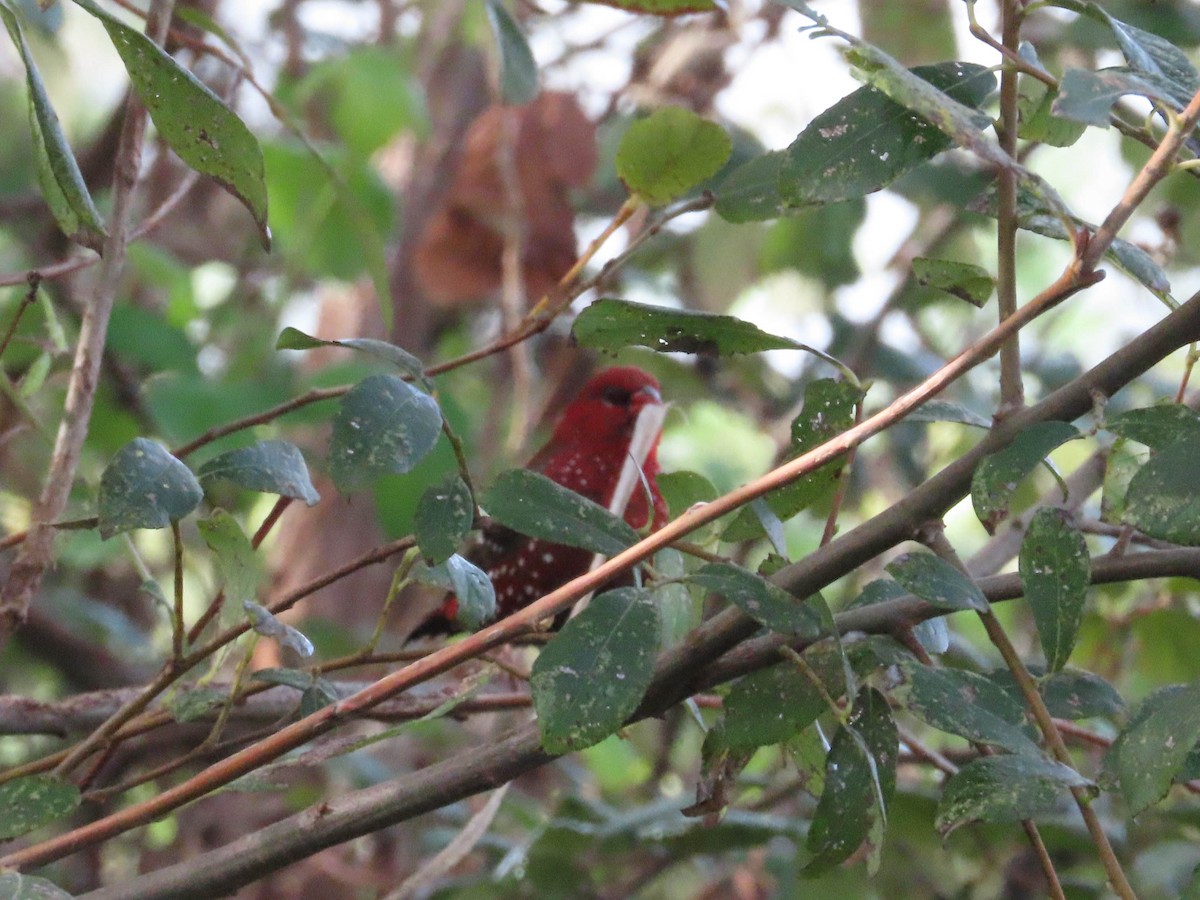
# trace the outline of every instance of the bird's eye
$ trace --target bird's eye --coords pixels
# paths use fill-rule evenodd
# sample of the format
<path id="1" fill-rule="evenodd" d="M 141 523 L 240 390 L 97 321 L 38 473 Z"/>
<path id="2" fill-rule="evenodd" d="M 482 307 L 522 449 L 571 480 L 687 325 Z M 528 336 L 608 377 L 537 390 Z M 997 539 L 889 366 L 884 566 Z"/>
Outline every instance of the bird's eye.
<path id="1" fill-rule="evenodd" d="M 609 386 L 604 389 L 601 396 L 604 402 L 616 406 L 625 407 L 630 405 L 632 393 L 627 389 L 615 386 Z"/>

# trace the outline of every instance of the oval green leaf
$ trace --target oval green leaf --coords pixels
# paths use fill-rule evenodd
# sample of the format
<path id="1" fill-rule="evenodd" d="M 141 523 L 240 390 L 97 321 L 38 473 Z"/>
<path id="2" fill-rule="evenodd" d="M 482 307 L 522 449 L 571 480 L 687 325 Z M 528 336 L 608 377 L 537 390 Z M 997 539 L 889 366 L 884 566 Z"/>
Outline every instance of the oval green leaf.
<path id="1" fill-rule="evenodd" d="M 779 167 L 779 193 L 784 204 L 791 207 L 844 200 L 880 190 L 905 173 L 953 146 L 954 141 L 928 120 L 890 97 L 876 87 L 868 86 L 859 89 L 817 116 L 792 143 Z M 923 89 L 934 106 L 959 108 L 971 129 L 980 127 L 972 107 L 977 107 L 995 90 L 995 76 L 984 67 L 967 63 L 952 62 L 901 71 L 910 76 L 916 91 Z M 759 208 L 769 205 L 770 199 L 758 199 L 754 205 Z M 754 172 L 741 176 L 748 180 Z"/>
<path id="2" fill-rule="evenodd" d="M 0 14 L 25 66 L 29 102 L 31 136 L 36 156 L 38 180 L 43 194 L 59 227 L 73 241 L 98 252 L 102 251 L 106 233 L 101 216 L 94 204 L 45 88 L 38 69 L 26 43 L 16 16 L 6 3 L 0 3 Z"/>
<path id="3" fill-rule="evenodd" d="M 873 841 L 872 856 L 876 867 L 886 825 L 887 807 L 895 788 L 895 773 L 898 755 L 898 733 L 887 700 L 873 688 L 864 688 L 857 697 L 850 718 L 835 734 L 827 757 L 824 787 L 806 841 L 807 850 L 814 855 L 803 871 L 808 876 L 824 873 L 847 859 L 869 838 Z"/>
<path id="4" fill-rule="evenodd" d="M 373 375 L 363 380 L 346 394 L 333 421 L 333 431 L 329 452 L 329 469 L 340 491 L 349 492 L 384 474 L 403 474 L 409 471 L 433 449 L 441 432 L 442 420 L 440 409 L 433 398 L 394 375 Z"/>
<path id="5" fill-rule="evenodd" d="M 138 528 L 159 529 L 188 515 L 201 501 L 204 491 L 191 471 L 162 445 L 144 438 L 136 438 L 117 452 L 101 476 L 98 501 L 99 530 L 102 538 L 107 539 L 118 533 Z"/>
<path id="6" fill-rule="evenodd" d="M 566 753 L 592 746 L 617 731 L 637 708 L 652 677 L 660 632 L 659 614 L 651 592 L 636 588 L 622 588 L 597 595 L 582 613 L 570 620 L 560 633 L 540 653 L 532 670 L 531 687 L 544 749 L 551 753 Z"/>
<path id="7" fill-rule="evenodd" d="M 321 499 L 312 481 L 307 465 L 299 448 L 285 440 L 262 440 L 251 446 L 226 452 L 205 463 L 197 472 L 201 480 L 221 478 L 247 489 L 301 500 L 312 507 Z"/>
<path id="8" fill-rule="evenodd" d="M 1130 815 L 1137 815 L 1162 799 L 1170 788 L 1172 781 L 1185 765 L 1189 755 L 1200 740 L 1200 717 L 1195 714 L 1200 705 L 1200 682 L 1170 685 L 1153 692 L 1138 708 L 1109 750 Z"/>
<path id="9" fill-rule="evenodd" d="M 1124 520 L 1148 535 L 1188 546 L 1200 546 L 1200 496 L 1195 488 L 1200 481 L 1200 461 L 1196 457 L 1194 441 L 1170 444 L 1156 454 L 1131 477 L 1124 498 Z"/>
<path id="10" fill-rule="evenodd" d="M 820 615 L 811 606 L 772 583 L 749 571 L 730 563 L 709 563 L 687 577 L 688 582 L 721 595 L 741 609 L 745 613 L 774 631 L 815 640 L 821 633 Z"/>
<path id="11" fill-rule="evenodd" d="M 786 660 L 775 666 L 749 675 L 734 683 L 725 701 L 724 743 L 731 751 L 740 753 L 791 739 L 829 709 L 827 703 L 808 675 L 791 662 Z M 806 662 L 824 685 L 828 695 L 836 699 L 846 691 L 840 662 L 834 653 L 814 653 L 811 649 L 803 655 Z"/>
<path id="12" fill-rule="evenodd" d="M 732 150 L 732 143 L 728 134 L 719 126 L 682 107 L 668 106 L 659 109 L 632 124 L 623 137 L 616 156 L 617 173 L 630 191 L 652 205 L 662 204 L 682 195 L 716 173 L 728 160 Z"/>
<path id="13" fill-rule="evenodd" d="M 986 611 L 990 608 L 986 597 L 971 579 L 952 565 L 931 553 L 918 552 L 903 555 L 886 566 L 886 570 L 895 580 L 912 594 L 941 609 Z"/>
<path id="14" fill-rule="evenodd" d="M 1094 788 L 1091 782 L 1069 767 L 1047 759 L 1016 755 L 998 755 L 972 761 L 960 769 L 945 785 L 934 824 L 943 837 L 962 825 L 974 822 L 1005 823 L 1030 819 L 1055 810 L 1066 798 L 1066 791 L 1072 787 Z"/>
<path id="15" fill-rule="evenodd" d="M 1004 689 L 986 677 L 967 670 L 938 668 L 909 663 L 902 668 L 912 683 L 906 705 L 913 714 L 935 728 L 978 742 L 996 745 L 1012 752 L 1037 757 L 1043 754 L 1027 734 L 1023 709 Z"/>
<path id="16" fill-rule="evenodd" d="M 503 472 L 483 495 L 481 503 L 488 515 L 507 527 L 525 535 L 612 556 L 637 543 L 639 535 L 629 525 L 603 507 L 556 483 L 540 473 L 525 468 Z"/>
<path id="17" fill-rule="evenodd" d="M 1065 442 L 1079 437 L 1079 431 L 1070 423 L 1058 421 L 1047 421 L 1033 424 L 1021 431 L 1007 447 L 986 457 L 979 465 L 973 475 L 971 489 L 974 510 L 988 532 L 993 533 L 997 524 L 1008 515 L 1010 501 L 1021 480 L 1033 471 L 1050 452 Z"/>
<path id="18" fill-rule="evenodd" d="M 460 476 L 456 474 L 440 484 L 431 486 L 424 491 L 418 503 L 414 518 L 414 536 L 424 558 L 432 564 L 442 563 L 451 556 L 469 533 L 474 522 L 474 504 L 470 490 Z"/>
<path id="19" fill-rule="evenodd" d="M 924 258 L 913 258 L 912 263 L 913 277 L 919 285 L 941 291 L 963 300 L 978 308 L 982 308 L 990 297 L 996 283 L 990 273 L 981 266 L 955 261 Z"/>
<path id="20" fill-rule="evenodd" d="M 270 250 L 270 232 L 267 220 L 268 198 L 264 177 L 263 155 L 257 140 L 238 116 L 205 85 L 144 34 L 125 24 L 102 9 L 92 0 L 74 0 L 78 5 L 100 20 L 122 60 L 134 90 L 146 108 L 161 137 L 188 166 L 213 178 L 242 203 L 254 218 L 264 250 Z"/>
<path id="21" fill-rule="evenodd" d="M 1082 617 L 1091 572 L 1090 557 L 1084 536 L 1068 521 L 1061 509 L 1043 508 L 1037 511 L 1031 521 L 1020 550 L 1019 569 L 1024 592 L 1032 612 L 1049 671 L 1058 671 L 1065 665 L 1074 647 Z"/>

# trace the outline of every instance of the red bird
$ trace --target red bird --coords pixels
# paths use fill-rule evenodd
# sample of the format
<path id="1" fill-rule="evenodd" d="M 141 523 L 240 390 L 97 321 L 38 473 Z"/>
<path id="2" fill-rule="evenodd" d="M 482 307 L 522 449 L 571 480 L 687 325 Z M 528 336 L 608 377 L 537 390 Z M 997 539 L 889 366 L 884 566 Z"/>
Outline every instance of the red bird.
<path id="1" fill-rule="evenodd" d="M 646 406 L 662 404 L 658 380 L 637 367 L 613 367 L 594 375 L 564 410 L 547 444 L 533 456 L 527 467 L 605 507 L 612 501 L 639 415 Z M 470 558 L 488 574 L 495 588 L 498 618 L 505 617 L 588 571 L 593 552 L 527 537 L 502 526 L 487 528 Z M 650 495 L 640 483 L 635 486 L 626 507 L 624 521 L 637 530 L 649 523 L 652 531 L 667 523 L 667 507 L 655 481 L 659 470 L 656 454 L 659 435 L 655 435 L 642 469 Z M 412 636 L 447 633 L 459 630 L 455 623 L 458 602 L 452 595 Z"/>

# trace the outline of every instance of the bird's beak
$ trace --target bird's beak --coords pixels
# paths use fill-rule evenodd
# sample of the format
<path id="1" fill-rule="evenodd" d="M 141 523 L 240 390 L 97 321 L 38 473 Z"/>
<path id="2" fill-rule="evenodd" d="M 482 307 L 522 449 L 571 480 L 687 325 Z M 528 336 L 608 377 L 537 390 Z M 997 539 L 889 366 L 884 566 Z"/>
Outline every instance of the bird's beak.
<path id="1" fill-rule="evenodd" d="M 655 404 L 660 405 L 664 402 L 658 389 L 648 385 L 639 389 L 636 394 L 640 401 L 639 405 Z"/>

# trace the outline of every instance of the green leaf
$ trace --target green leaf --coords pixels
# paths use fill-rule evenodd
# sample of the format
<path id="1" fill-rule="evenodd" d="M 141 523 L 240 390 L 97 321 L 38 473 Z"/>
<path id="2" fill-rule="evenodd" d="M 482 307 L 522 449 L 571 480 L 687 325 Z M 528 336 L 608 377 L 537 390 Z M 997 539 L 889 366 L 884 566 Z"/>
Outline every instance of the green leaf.
<path id="1" fill-rule="evenodd" d="M 1008 515 L 1010 501 L 1020 481 L 1034 470 L 1050 452 L 1065 442 L 1079 437 L 1079 431 L 1070 423 L 1058 421 L 1037 422 L 1022 431 L 1007 447 L 986 457 L 978 466 L 973 476 L 971 489 L 973 506 L 977 516 L 989 533 L 994 533 L 996 525 Z"/>
<path id="2" fill-rule="evenodd" d="M 302 350 L 315 349 L 326 346 L 335 346 L 349 348 L 366 354 L 394 366 L 404 373 L 425 384 L 424 365 L 419 358 L 395 344 L 375 339 L 357 338 L 334 340 L 327 340 L 314 337 L 292 327 L 287 327 L 282 330 L 276 343 L 276 350 Z"/>
<path id="3" fill-rule="evenodd" d="M 732 752 L 742 753 L 793 738 L 829 709 L 827 703 L 810 678 L 792 662 L 786 660 L 780 664 L 748 675 L 734 684 L 725 700 L 725 716 L 724 737 L 726 745 Z M 814 653 L 812 648 L 804 654 L 805 661 L 820 679 L 831 697 L 837 699 L 846 692 L 840 661 L 835 653 Z"/>
<path id="4" fill-rule="evenodd" d="M 525 469 L 503 472 L 482 497 L 481 504 L 490 516 L 504 525 L 525 535 L 612 556 L 637 543 L 638 535 L 629 525 L 603 507 L 556 483 L 540 473 Z"/>
<path id="5" fill-rule="evenodd" d="M 861 389 L 847 382 L 830 379 L 816 379 L 805 387 L 803 408 L 791 424 L 791 443 L 787 459 L 794 459 L 854 426 L 856 407 L 865 394 Z M 840 456 L 789 484 L 765 494 L 766 503 L 779 519 L 787 521 L 833 492 L 846 459 Z M 723 534 L 721 539 L 731 542 L 754 539 L 764 534 L 760 519 L 749 508 L 739 513 Z"/>
<path id="6" fill-rule="evenodd" d="M 1108 128 L 1112 106 L 1123 96 L 1133 94 L 1161 101 L 1166 99 L 1156 85 L 1133 73 L 1114 69 L 1094 71 L 1071 68 L 1064 72 L 1060 82 L 1059 92 L 1050 109 L 1054 115 L 1083 124 Z"/>
<path id="7" fill-rule="evenodd" d="M 789 147 L 779 169 L 779 194 L 784 205 L 792 207 L 850 199 L 880 190 L 905 173 L 953 146 L 954 141 L 926 118 L 887 96 L 877 85 L 860 88 L 814 118 Z M 996 77 L 984 67 L 966 63 L 952 62 L 901 71 L 923 87 L 933 103 L 957 109 L 973 131 L 985 126 L 987 119 L 957 101 L 977 108 L 995 89 Z M 753 208 L 763 208 L 772 201 L 758 200 Z"/>
<path id="8" fill-rule="evenodd" d="M 250 599 L 243 599 L 242 607 L 252 628 L 257 634 L 274 639 L 282 646 L 292 650 L 302 657 L 312 656 L 314 649 L 312 642 L 299 630 L 278 620 L 268 609 Z"/>
<path id="9" fill-rule="evenodd" d="M 1200 740 L 1200 716 L 1195 715 L 1200 703 L 1200 681 L 1187 684 L 1170 685 L 1156 691 L 1144 700 L 1109 750 L 1130 814 L 1135 816 L 1152 806 L 1165 796 L 1175 776 L 1180 772 L 1192 750 Z"/>
<path id="10" fill-rule="evenodd" d="M 910 596 L 910 592 L 898 582 L 890 579 L 879 579 L 866 584 L 859 595 L 847 605 L 848 609 L 886 602 Z M 928 652 L 935 655 L 945 653 L 949 646 L 949 631 L 944 617 L 933 617 L 913 625 L 913 634 Z"/>
<path id="11" fill-rule="evenodd" d="M 576 317 L 571 333 L 581 346 L 592 349 L 613 351 L 632 346 L 644 346 L 660 352 L 675 352 L 708 355 L 725 355 L 760 352 L 775 349 L 796 349 L 817 352 L 791 339 L 767 333 L 750 323 L 731 316 L 703 312 L 687 311 L 609 298 L 603 298 L 592 303 Z"/>
<path id="12" fill-rule="evenodd" d="M 914 258 L 912 262 L 913 275 L 918 284 L 948 293 L 979 308 L 983 307 L 991 295 L 995 283 L 993 278 L 987 270 L 977 265 L 953 261 L 922 258 Z"/>
<path id="13" fill-rule="evenodd" d="M 1200 441 L 1200 418 L 1195 411 L 1184 405 L 1172 403 L 1130 410 L 1106 418 L 1104 424 L 1106 430 L 1123 438 L 1137 442 L 1157 451 L 1165 450 L 1173 445 Z"/>
<path id="14" fill-rule="evenodd" d="M 188 515 L 202 500 L 203 492 L 198 481 L 189 469 L 160 444 L 143 438 L 136 438 L 118 451 L 101 475 L 98 502 L 99 529 L 102 538 L 106 540 L 116 534 L 138 528 L 159 529 Z"/>
<path id="15" fill-rule="evenodd" d="M 719 594 L 756 620 L 779 633 L 815 639 L 821 634 L 819 614 L 809 605 L 770 582 L 747 570 L 730 563 L 708 563 L 688 577 L 688 582 Z"/>
<path id="16" fill-rule="evenodd" d="M 1086 130 L 1085 124 L 1064 119 L 1053 114 L 1052 107 L 1058 95 L 1057 89 L 1050 89 L 1038 84 L 1032 88 L 1032 95 L 1023 95 L 1019 102 L 1019 136 L 1024 140 L 1037 142 L 1055 147 L 1064 148 L 1073 145 Z M 1026 90 L 1026 84 L 1022 84 L 1022 88 Z"/>
<path id="17" fill-rule="evenodd" d="M 1119 437 L 1105 453 L 1105 469 L 1100 508 L 1101 521 L 1112 524 L 1122 524 L 1125 519 L 1125 499 L 1129 485 L 1133 477 L 1145 462 L 1145 455 L 1133 447 L 1131 442 Z"/>
<path id="18" fill-rule="evenodd" d="M 262 573 L 261 563 L 250 542 L 235 519 L 223 509 L 215 509 L 210 517 L 196 521 L 199 531 L 216 558 L 217 567 L 227 595 L 235 600 L 242 600 L 256 596 Z"/>
<path id="19" fill-rule="evenodd" d="M 1074 647 L 1082 617 L 1091 572 L 1090 557 L 1084 536 L 1068 521 L 1062 510 L 1043 507 L 1036 512 L 1024 537 L 1020 552 L 1019 569 L 1024 592 L 1032 612 L 1048 667 L 1052 671 L 1058 671 L 1065 665 Z"/>
<path id="20" fill-rule="evenodd" d="M 98 252 L 102 251 L 106 233 L 102 218 L 95 206 L 47 93 L 39 72 L 21 31 L 18 18 L 5 2 L 0 2 L 0 15 L 20 55 L 25 68 L 28 93 L 31 137 L 36 156 L 39 184 L 56 222 L 69 239 Z"/>
<path id="21" fill-rule="evenodd" d="M 1073 787 L 1096 788 L 1093 784 L 1069 767 L 1047 759 L 1016 755 L 998 755 L 971 761 L 950 778 L 944 787 L 935 822 L 938 832 L 944 837 L 960 826 L 974 822 L 1005 823 L 1030 819 L 1055 810 L 1066 797 L 1066 791 Z"/>
<path id="22" fill-rule="evenodd" d="M 910 663 L 902 668 L 912 684 L 906 705 L 913 714 L 935 728 L 978 742 L 996 745 L 1012 752 L 1038 757 L 1043 754 L 1023 728 L 1025 722 L 1023 708 L 1002 688 L 986 677 L 967 670 L 936 668 Z"/>
<path id="23" fill-rule="evenodd" d="M 1115 688 L 1099 676 L 1087 671 L 1065 669 L 1045 675 L 1041 669 L 1030 668 L 1038 678 L 1038 690 L 1053 716 L 1071 721 L 1096 717 L 1121 717 L 1125 711 L 1125 703 Z M 999 669 L 989 674 L 989 678 L 1004 689 L 1018 703 L 1023 703 L 1022 693 L 1008 669 Z"/>
<path id="24" fill-rule="evenodd" d="M 538 91 L 538 73 L 535 61 L 527 41 L 517 25 L 499 0 L 486 0 L 486 10 L 499 53 L 500 67 L 500 89 L 502 101 L 507 104 L 525 104 L 533 100 Z"/>
<path id="25" fill-rule="evenodd" d="M 313 484 L 307 465 L 299 448 L 285 440 L 262 440 L 251 446 L 228 451 L 204 463 L 197 472 L 201 480 L 221 478 L 250 490 L 298 499 L 313 507 L 321 498 Z"/>
<path id="26" fill-rule="evenodd" d="M 949 401 L 935 399 L 926 402 L 907 416 L 904 421 L 909 422 L 949 422 L 983 428 L 991 428 L 992 420 L 962 405 Z"/>
<path id="27" fill-rule="evenodd" d="M 9 871 L 0 873 L 0 896 L 8 900 L 71 900 L 72 896 L 47 879 Z"/>
<path id="28" fill-rule="evenodd" d="M 1200 459 L 1196 457 L 1194 441 L 1171 443 L 1156 454 L 1132 476 L 1124 497 L 1126 521 L 1150 536 L 1189 546 L 1200 546 L 1200 494 L 1195 489 L 1200 480 Z"/>
<path id="29" fill-rule="evenodd" d="M 659 205 L 686 194 L 689 190 L 714 175 L 727 161 L 732 151 L 732 143 L 728 134 L 719 126 L 682 107 L 668 106 L 657 109 L 645 118 L 632 123 L 623 137 L 617 152 L 616 165 L 618 174 L 629 190 L 651 205 Z"/>
<path id="30" fill-rule="evenodd" d="M 622 588 L 598 595 L 541 651 L 532 669 L 531 688 L 544 748 L 551 753 L 566 753 L 592 746 L 617 731 L 638 706 L 652 677 L 660 632 L 659 614 L 651 592 L 636 588 Z"/>
<path id="31" fill-rule="evenodd" d="M 780 191 L 780 170 L 786 158 L 785 151 L 772 151 L 752 158 L 733 169 L 721 182 L 715 192 L 716 197 L 715 210 L 725 220 L 734 223 L 742 223 L 772 219 L 783 215 L 787 209 Z"/>
<path id="32" fill-rule="evenodd" d="M 7 840 L 23 835 L 62 818 L 77 808 L 80 802 L 80 791 L 75 785 L 52 775 L 38 774 L 15 779 L 0 786 L 0 809 L 4 809 L 4 816 L 0 823 L 0 839 Z"/>
<path id="33" fill-rule="evenodd" d="M 914 595 L 940 609 L 989 611 L 989 604 L 983 593 L 971 579 L 952 565 L 931 553 L 919 552 L 906 554 L 896 559 L 886 566 L 886 570 L 897 582 Z"/>
<path id="34" fill-rule="evenodd" d="M 1115 688 L 1098 675 L 1087 671 L 1071 670 L 1061 670 L 1039 680 L 1039 691 L 1052 715 L 1056 717 L 1071 720 L 1103 716 L 1114 717 L 1125 713 L 1125 702 Z"/>
<path id="35" fill-rule="evenodd" d="M 496 617 L 496 601 L 494 588 L 486 573 L 477 566 L 458 554 L 452 554 L 441 564 L 429 567 L 418 575 L 419 579 L 451 591 L 457 600 L 456 619 L 467 630 L 476 630 Z"/>
<path id="36" fill-rule="evenodd" d="M 122 59 L 134 90 L 146 108 L 161 137 L 182 160 L 193 169 L 210 176 L 241 201 L 254 218 L 264 249 L 270 250 L 270 232 L 267 221 L 268 196 L 265 183 L 262 151 L 256 139 L 239 117 L 206 86 L 151 40 L 103 10 L 92 0 L 74 0 L 78 5 L 100 20 Z"/>
<path id="37" fill-rule="evenodd" d="M 763 237 L 759 254 L 760 274 L 765 275 L 779 271 L 794 270 L 817 280 L 830 289 L 857 282 L 862 275 L 853 246 L 855 237 L 866 216 L 866 200 L 860 197 L 851 200 L 797 209 L 773 224 Z"/>
<path id="38" fill-rule="evenodd" d="M 846 860 L 869 838 L 873 839 L 873 852 L 878 854 L 886 821 L 886 811 L 895 787 L 895 771 L 898 753 L 898 734 L 887 700 L 873 688 L 864 688 L 857 697 L 850 719 L 835 733 L 826 762 L 825 784 L 806 841 L 807 850 L 814 855 L 803 871 L 807 877 L 824 873 Z"/>
<path id="39" fill-rule="evenodd" d="M 340 491 L 349 492 L 381 475 L 407 473 L 432 450 L 441 432 L 442 418 L 438 403 L 431 397 L 394 375 L 372 375 L 360 382 L 345 395 L 334 418 L 329 454 L 329 469 Z"/>
<path id="40" fill-rule="evenodd" d="M 452 555 L 471 530 L 474 520 L 474 504 L 470 489 L 457 473 L 440 484 L 431 486 L 424 491 L 418 503 L 414 518 L 414 536 L 424 558 L 434 564 L 443 562 Z"/>

